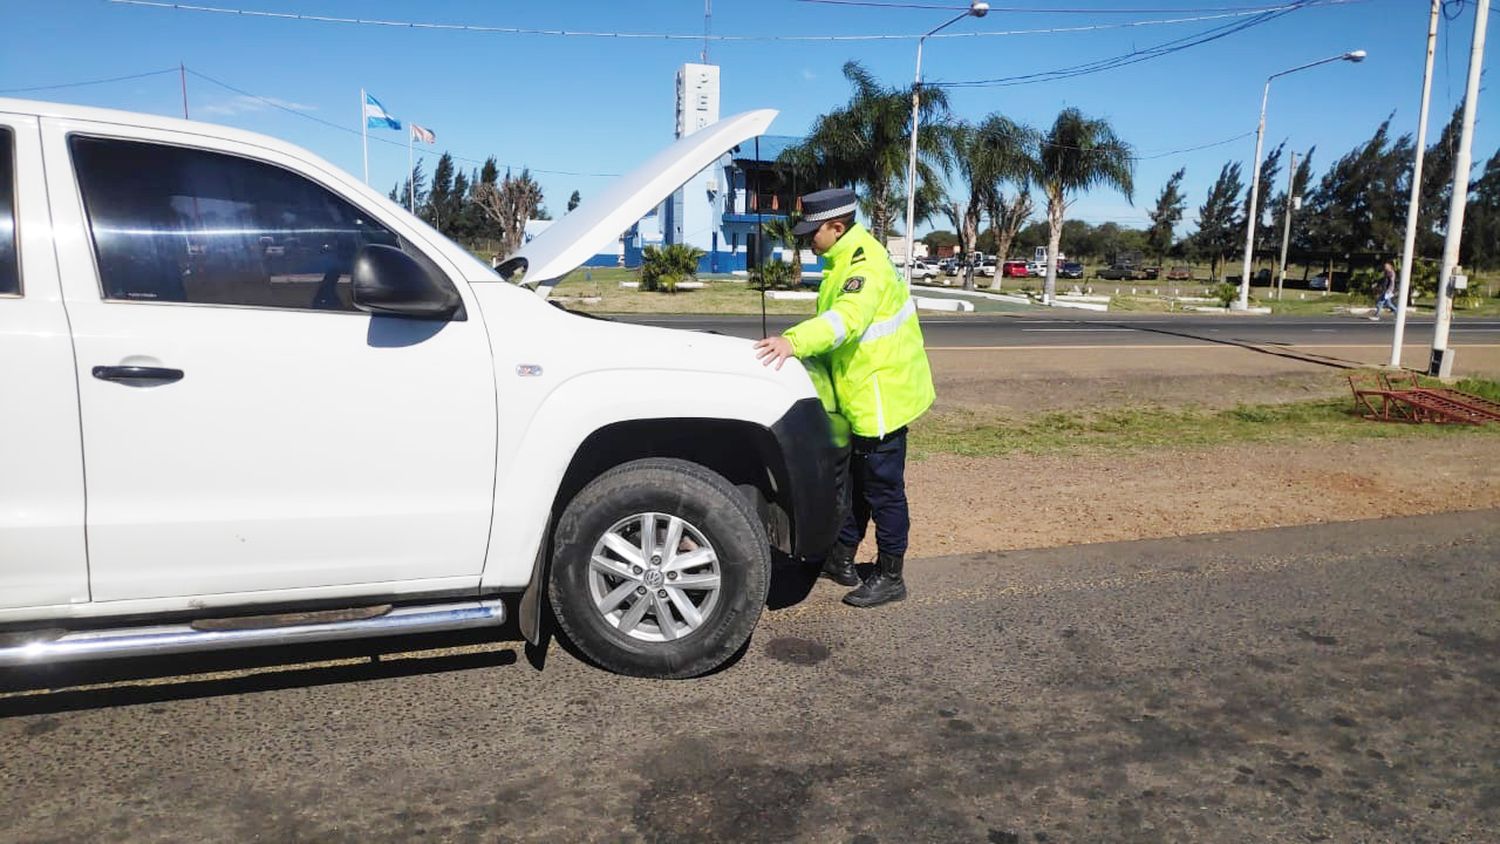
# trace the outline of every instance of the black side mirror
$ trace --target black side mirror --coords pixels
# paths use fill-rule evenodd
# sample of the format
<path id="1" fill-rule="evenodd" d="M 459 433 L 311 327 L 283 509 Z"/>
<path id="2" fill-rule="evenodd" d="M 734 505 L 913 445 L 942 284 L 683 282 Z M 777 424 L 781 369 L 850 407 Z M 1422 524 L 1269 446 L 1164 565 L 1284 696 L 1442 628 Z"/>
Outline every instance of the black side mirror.
<path id="1" fill-rule="evenodd" d="M 423 266 L 416 258 L 393 246 L 370 244 L 361 248 L 355 257 L 351 274 L 353 304 L 361 310 L 374 314 L 429 320 L 464 319 L 462 298 L 449 280 Z"/>

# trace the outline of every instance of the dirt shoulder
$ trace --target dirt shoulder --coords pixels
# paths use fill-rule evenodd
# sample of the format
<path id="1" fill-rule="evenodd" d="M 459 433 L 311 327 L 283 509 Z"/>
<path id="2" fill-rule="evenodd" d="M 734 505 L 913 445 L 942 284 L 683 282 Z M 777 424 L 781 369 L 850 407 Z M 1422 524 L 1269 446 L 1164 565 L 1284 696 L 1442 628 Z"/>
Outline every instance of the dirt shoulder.
<path id="1" fill-rule="evenodd" d="M 1186 450 L 1155 449 L 1136 454 L 975 458 L 935 454 L 908 467 L 908 491 L 912 509 L 912 556 L 929 556 L 1150 538 L 1500 507 L 1500 437 L 1380 440 L 1287 447 L 1234 446 Z"/>
<path id="2" fill-rule="evenodd" d="M 1058 452 L 965 456 L 930 447 L 917 453 L 906 473 L 913 520 L 911 555 L 917 557 L 1137 539 L 1500 507 L 1500 437 L 1491 432 L 1440 432 L 1358 420 L 1357 425 L 1382 425 L 1369 439 L 1323 435 L 1308 441 L 1100 447 L 1096 436 L 1088 447 Z M 940 402 L 920 425 L 951 425 L 955 419 L 990 418 L 996 426 L 1033 424 L 1047 414 L 1104 412 L 1121 409 L 1206 410 L 1335 399 L 1349 395 L 1345 372 L 1305 361 L 1242 350 L 1193 348 L 1180 351 L 1111 349 L 1024 351 L 934 351 L 932 355 Z M 1470 354 L 1471 375 L 1500 375 L 1500 362 Z M 874 558 L 873 534 L 861 550 L 861 560 Z M 917 435 L 913 441 L 931 443 L 937 438 Z"/>

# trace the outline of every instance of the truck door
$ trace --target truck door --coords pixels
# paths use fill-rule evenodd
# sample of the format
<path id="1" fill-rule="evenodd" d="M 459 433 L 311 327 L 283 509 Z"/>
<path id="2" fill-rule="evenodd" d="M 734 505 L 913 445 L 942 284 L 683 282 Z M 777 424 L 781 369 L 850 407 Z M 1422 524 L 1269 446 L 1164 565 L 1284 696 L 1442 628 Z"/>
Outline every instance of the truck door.
<path id="1" fill-rule="evenodd" d="M 38 123 L 34 117 L 0 112 L 0 609 L 83 603 L 89 601 L 84 533 L 84 487 L 76 384 L 71 347 L 50 232 Z"/>
<path id="2" fill-rule="evenodd" d="M 384 220 L 349 197 L 360 195 L 337 175 L 284 151 L 198 134 L 45 119 L 43 141 L 60 239 L 61 273 L 75 340 L 89 506 L 87 525 L 93 598 L 97 601 L 254 593 L 251 601 L 373 591 L 389 583 L 391 593 L 474 587 L 482 570 L 489 528 L 495 467 L 496 405 L 492 360 L 484 326 L 467 286 L 413 244 L 407 222 Z M 372 316 L 352 307 L 348 280 L 356 250 L 369 243 L 399 246 L 454 283 L 466 303 L 466 318 L 438 323 Z"/>

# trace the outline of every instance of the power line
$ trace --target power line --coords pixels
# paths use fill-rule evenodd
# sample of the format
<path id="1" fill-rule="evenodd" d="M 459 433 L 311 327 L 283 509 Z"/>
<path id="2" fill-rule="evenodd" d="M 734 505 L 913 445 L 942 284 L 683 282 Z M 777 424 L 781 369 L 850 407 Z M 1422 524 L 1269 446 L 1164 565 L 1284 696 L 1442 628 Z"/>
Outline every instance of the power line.
<path id="1" fill-rule="evenodd" d="M 267 106 L 339 131 L 351 134 L 361 134 L 358 130 L 316 116 L 289 106 L 278 100 L 253 93 L 191 68 L 183 67 L 185 71 L 195 77 L 234 93 L 250 98 Z M 179 72 L 179 68 L 164 69 L 109 78 L 12 89 L 0 89 L 0 93 L 63 89 L 150 77 Z M 1128 156 L 1134 160 L 1151 160 L 1223 145 L 1253 135 L 1254 131 L 1250 130 L 1228 138 L 1195 146 L 1140 155 Z M 511 169 L 528 169 L 539 173 L 586 177 L 615 177 L 620 174 L 556 170 L 496 163 Z M 1073 149 L 1088 152 L 1103 152 L 1087 148 L 1037 141 L 1042 146 Z M 484 161 L 450 153 L 451 158 L 468 163 L 482 165 Z M 373 136 L 374 142 L 397 146 L 405 146 L 399 142 Z"/>
<path id="2" fill-rule="evenodd" d="M 990 6 L 988 12 L 1014 14 L 1129 14 L 1225 12 L 1243 12 L 1252 13 L 1272 10 L 1279 6 L 1166 7 L 1162 8 L 1134 7 L 1081 7 L 1071 8 Z M 885 2 L 878 0 L 796 0 L 802 3 L 869 8 L 939 10 L 960 12 L 970 8 L 962 5 Z"/>
<path id="3" fill-rule="evenodd" d="M 230 91 L 253 99 L 272 107 L 336 130 L 356 135 L 362 134 L 359 130 L 321 118 L 287 106 L 275 100 L 242 89 L 190 68 L 186 68 L 187 73 Z M 500 163 L 496 166 L 519 170 L 523 169 L 538 173 L 582 177 L 615 177 L 621 174 L 611 173 L 597 173 L 547 169 Z M 405 149 L 407 144 L 376 136 L 370 136 L 369 140 Z M 485 161 L 449 153 L 450 157 L 456 160 L 476 165 L 483 165 Z"/>
<path id="4" fill-rule="evenodd" d="M 1220 140 L 1199 145 L 1160 152 L 1146 155 L 1134 156 L 1135 160 L 1154 160 L 1225 145 L 1255 135 L 1255 130 L 1249 130 L 1237 135 Z"/>
<path id="5" fill-rule="evenodd" d="M 1171 40 L 1146 48 L 1078 65 L 1021 75 L 978 80 L 928 83 L 934 87 L 961 88 L 984 87 L 1003 87 L 1061 80 L 1111 70 L 1179 52 L 1233 35 L 1303 9 L 1322 4 L 1315 0 L 1299 0 L 1289 6 L 1276 11 L 1258 14 L 1251 19 L 1223 24 L 1193 35 Z"/>
<path id="6" fill-rule="evenodd" d="M 0 94 L 29 92 L 66 89 L 132 80 L 179 72 L 179 68 L 174 67 L 160 70 L 107 78 L 75 82 L 15 88 L 0 89 Z"/>
<path id="7" fill-rule="evenodd" d="M 113 4 L 161 9 L 303 22 L 507 35 L 642 40 L 735 42 L 841 42 L 912 41 L 922 36 L 915 34 L 775 35 L 696 34 L 573 30 L 391 20 L 387 19 L 357 18 L 206 6 L 155 0 L 108 0 Z M 943 32 L 931 38 L 977 38 L 1072 33 L 1150 26 L 1181 24 L 1259 15 L 1266 13 L 1258 8 L 1254 10 L 1228 11 L 1196 16 L 1061 27 L 1002 30 Z M 1361 2 L 1365 0 L 1290 0 L 1285 5 L 1262 8 L 1269 10 L 1292 10 L 1310 2 L 1325 5 Z"/>

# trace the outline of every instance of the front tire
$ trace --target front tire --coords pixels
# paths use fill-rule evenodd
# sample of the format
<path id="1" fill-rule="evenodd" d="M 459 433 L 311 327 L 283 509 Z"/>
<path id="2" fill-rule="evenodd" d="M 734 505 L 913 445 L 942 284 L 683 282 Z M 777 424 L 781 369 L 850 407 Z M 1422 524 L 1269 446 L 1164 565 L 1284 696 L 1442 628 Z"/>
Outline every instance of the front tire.
<path id="1" fill-rule="evenodd" d="M 569 503 L 558 523 L 549 586 L 551 605 L 563 634 L 585 656 L 607 670 L 632 676 L 679 678 L 697 676 L 717 668 L 742 648 L 754 629 L 768 594 L 771 571 L 769 540 L 749 501 L 725 478 L 700 465 L 681 460 L 653 458 L 623 464 L 593 480 Z"/>

